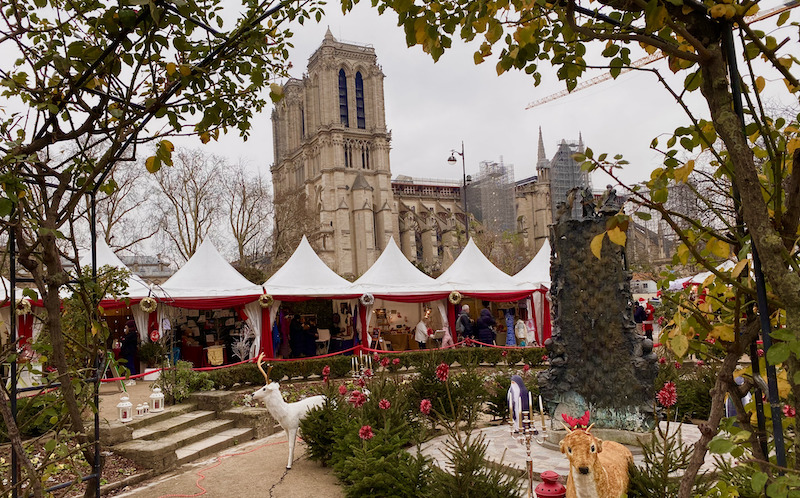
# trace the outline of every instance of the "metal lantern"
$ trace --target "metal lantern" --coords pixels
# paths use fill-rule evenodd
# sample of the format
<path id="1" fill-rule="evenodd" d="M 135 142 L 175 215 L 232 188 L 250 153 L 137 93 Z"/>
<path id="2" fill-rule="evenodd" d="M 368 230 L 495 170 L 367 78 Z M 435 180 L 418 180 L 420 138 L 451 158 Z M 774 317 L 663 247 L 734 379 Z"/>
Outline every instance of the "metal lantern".
<path id="1" fill-rule="evenodd" d="M 138 404 L 136 408 L 135 416 L 140 417 L 144 414 L 144 408 L 142 404 Z"/>
<path id="2" fill-rule="evenodd" d="M 538 485 L 535 490 L 537 498 L 562 498 L 566 496 L 566 488 L 558 481 L 559 476 L 556 472 L 549 470 L 539 474 L 543 482 Z"/>
<path id="3" fill-rule="evenodd" d="M 150 409 L 149 405 L 147 401 L 146 400 L 143 404 L 143 414 L 149 414 Z"/>
<path id="4" fill-rule="evenodd" d="M 119 420 L 124 423 L 129 422 L 133 420 L 132 409 L 132 404 L 127 396 L 122 396 L 117 406 L 119 414 Z"/>
<path id="5" fill-rule="evenodd" d="M 164 395 L 159 387 L 155 387 L 152 393 L 149 397 L 151 401 L 152 405 L 151 412 L 156 413 L 164 411 Z"/>

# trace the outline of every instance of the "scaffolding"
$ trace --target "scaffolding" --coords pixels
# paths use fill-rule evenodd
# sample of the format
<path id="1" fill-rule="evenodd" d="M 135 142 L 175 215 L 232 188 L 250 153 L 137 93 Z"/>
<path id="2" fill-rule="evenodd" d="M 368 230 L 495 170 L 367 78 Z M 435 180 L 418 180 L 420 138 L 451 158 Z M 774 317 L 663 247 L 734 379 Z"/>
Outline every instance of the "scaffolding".
<path id="1" fill-rule="evenodd" d="M 516 230 L 514 165 L 505 165 L 501 157 L 499 162 L 485 161 L 479 162 L 479 171 L 474 182 L 468 186 L 469 195 L 468 202 L 468 210 L 486 227 L 500 232 Z"/>
<path id="2" fill-rule="evenodd" d="M 568 190 L 578 187 L 592 189 L 589 173 L 581 169 L 580 164 L 572 157 L 578 153 L 583 153 L 584 149 L 582 141 L 577 142 L 562 140 L 558 147 L 557 151 L 550 163 L 551 196 L 553 219 L 556 219 L 557 207 L 558 203 L 566 201 Z M 578 218 L 582 215 L 580 203 L 574 202 L 572 208 L 572 218 Z"/>

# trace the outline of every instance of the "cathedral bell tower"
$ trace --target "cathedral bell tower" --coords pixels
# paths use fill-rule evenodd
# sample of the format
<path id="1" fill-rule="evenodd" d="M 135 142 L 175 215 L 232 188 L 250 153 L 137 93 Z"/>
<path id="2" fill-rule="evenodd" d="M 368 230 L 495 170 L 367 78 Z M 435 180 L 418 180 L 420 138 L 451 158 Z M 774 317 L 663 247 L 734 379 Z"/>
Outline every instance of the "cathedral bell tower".
<path id="1" fill-rule="evenodd" d="M 378 64 L 374 48 L 370 46 L 338 42 L 328 29 L 321 45 L 309 59 L 307 72 L 302 79 L 290 79 L 284 86 L 284 98 L 276 104 L 272 114 L 274 150 L 274 163 L 271 168 L 275 197 L 304 194 L 309 203 L 309 211 L 318 215 L 322 233 L 314 245 L 320 257 L 335 271 L 344 277 L 357 277 L 364 273 L 378 257 L 390 237 L 398 234 L 396 209 L 392 193 L 389 157 L 391 134 L 386 130 L 383 85 L 384 74 Z"/>

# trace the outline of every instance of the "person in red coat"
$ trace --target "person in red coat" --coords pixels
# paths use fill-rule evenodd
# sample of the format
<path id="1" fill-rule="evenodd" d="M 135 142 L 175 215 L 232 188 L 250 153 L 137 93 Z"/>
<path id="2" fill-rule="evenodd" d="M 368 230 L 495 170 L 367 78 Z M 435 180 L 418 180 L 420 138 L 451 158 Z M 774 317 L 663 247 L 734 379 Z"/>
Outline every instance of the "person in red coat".
<path id="1" fill-rule="evenodd" d="M 655 310 L 652 304 L 648 300 L 645 306 L 646 319 L 643 323 L 643 329 L 646 337 L 651 340 L 653 339 L 654 310 Z"/>

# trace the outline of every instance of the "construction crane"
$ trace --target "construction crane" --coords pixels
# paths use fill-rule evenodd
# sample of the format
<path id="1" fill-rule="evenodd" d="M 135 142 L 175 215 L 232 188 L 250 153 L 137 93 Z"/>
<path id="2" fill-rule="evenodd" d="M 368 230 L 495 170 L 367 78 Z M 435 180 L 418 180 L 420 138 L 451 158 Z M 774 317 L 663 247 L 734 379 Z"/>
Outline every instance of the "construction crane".
<path id="1" fill-rule="evenodd" d="M 611 72 L 603 74 L 581 82 L 571 91 L 565 89 L 529 103 L 525 108 L 527 110 L 547 103 L 587 88 L 612 78 Z M 749 22 L 756 22 L 777 15 L 800 5 L 800 0 L 792 0 L 779 6 L 775 7 L 745 18 Z M 662 51 L 637 60 L 621 70 L 620 75 L 641 67 L 666 57 Z"/>

